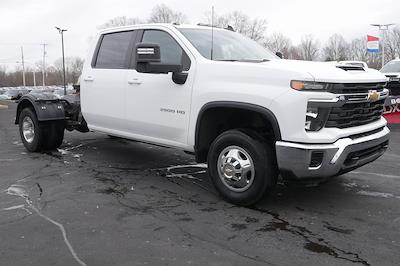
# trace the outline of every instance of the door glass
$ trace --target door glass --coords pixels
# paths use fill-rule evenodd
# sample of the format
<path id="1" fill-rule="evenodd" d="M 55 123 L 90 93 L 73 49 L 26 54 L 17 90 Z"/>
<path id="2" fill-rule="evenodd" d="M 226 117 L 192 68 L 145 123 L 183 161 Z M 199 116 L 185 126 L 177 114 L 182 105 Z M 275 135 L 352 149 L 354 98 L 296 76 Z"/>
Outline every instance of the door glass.
<path id="1" fill-rule="evenodd" d="M 126 60 L 128 55 L 129 46 L 133 36 L 133 31 L 126 31 L 124 32 L 120 32 L 108 34 L 104 35 L 100 46 L 98 51 L 97 58 L 95 66 L 97 68 L 109 68 L 113 69 L 118 68 L 124 68 L 126 64 Z"/>
<path id="2" fill-rule="evenodd" d="M 147 43 L 152 43 L 159 44 L 160 46 L 161 59 L 161 63 L 166 64 L 182 64 L 185 71 L 189 70 L 190 66 L 190 61 L 187 55 L 173 37 L 166 32 L 159 30 L 146 30 L 143 35 L 142 42 Z"/>

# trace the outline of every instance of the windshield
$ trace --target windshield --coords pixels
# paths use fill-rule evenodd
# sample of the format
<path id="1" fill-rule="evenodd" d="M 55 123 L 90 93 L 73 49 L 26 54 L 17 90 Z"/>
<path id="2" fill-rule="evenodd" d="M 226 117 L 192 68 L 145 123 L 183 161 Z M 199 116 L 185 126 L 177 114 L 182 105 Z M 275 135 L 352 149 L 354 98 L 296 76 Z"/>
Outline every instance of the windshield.
<path id="1" fill-rule="evenodd" d="M 279 58 L 256 42 L 238 33 L 226 30 L 215 29 L 213 33 L 213 60 L 226 61 L 255 61 L 259 62 Z M 178 30 L 192 43 L 192 44 L 204 58 L 211 59 L 211 29 L 204 29 L 182 28 Z"/>
<path id="2" fill-rule="evenodd" d="M 400 72 L 400 61 L 392 61 L 388 63 L 381 69 L 381 72 L 385 73 L 396 72 Z"/>

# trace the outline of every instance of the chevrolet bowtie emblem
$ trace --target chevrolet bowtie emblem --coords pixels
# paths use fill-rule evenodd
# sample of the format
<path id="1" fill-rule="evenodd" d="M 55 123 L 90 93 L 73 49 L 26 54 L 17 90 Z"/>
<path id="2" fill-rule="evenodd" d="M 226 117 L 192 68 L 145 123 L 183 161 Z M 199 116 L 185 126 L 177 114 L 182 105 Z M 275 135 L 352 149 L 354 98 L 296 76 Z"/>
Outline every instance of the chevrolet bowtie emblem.
<path id="1" fill-rule="evenodd" d="M 370 90 L 368 94 L 367 99 L 370 101 L 375 101 L 379 100 L 380 96 L 380 92 L 379 94 L 376 90 Z"/>

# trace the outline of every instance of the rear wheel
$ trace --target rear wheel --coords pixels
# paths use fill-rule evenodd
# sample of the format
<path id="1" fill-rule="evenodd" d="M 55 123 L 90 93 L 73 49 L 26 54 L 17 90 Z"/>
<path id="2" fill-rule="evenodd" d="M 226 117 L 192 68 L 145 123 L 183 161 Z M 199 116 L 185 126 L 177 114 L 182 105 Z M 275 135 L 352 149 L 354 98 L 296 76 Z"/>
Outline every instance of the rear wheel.
<path id="1" fill-rule="evenodd" d="M 255 203 L 261 199 L 267 189 L 274 186 L 276 182 L 278 174 L 275 158 L 272 147 L 254 132 L 250 131 L 230 130 L 219 135 L 211 145 L 208 156 L 208 165 L 209 173 L 213 183 L 218 191 L 226 200 L 235 204 L 247 206 Z"/>
<path id="2" fill-rule="evenodd" d="M 21 139 L 26 149 L 31 152 L 35 152 L 47 150 L 52 150 L 58 148 L 62 143 L 64 135 L 64 121 L 54 121 L 42 122 L 38 121 L 36 114 L 31 108 L 26 108 L 21 111 L 19 118 L 19 128 Z"/>

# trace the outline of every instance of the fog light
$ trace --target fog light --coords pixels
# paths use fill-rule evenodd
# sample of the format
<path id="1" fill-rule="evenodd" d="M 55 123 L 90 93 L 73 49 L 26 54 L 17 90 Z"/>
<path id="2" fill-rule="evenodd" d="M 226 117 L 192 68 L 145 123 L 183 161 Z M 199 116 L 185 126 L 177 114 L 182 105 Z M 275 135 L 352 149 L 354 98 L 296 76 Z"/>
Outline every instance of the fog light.
<path id="1" fill-rule="evenodd" d="M 311 168 L 315 168 L 319 167 L 322 163 L 323 162 L 324 154 L 322 151 L 313 151 L 311 155 L 311 157 L 309 167 Z"/>

